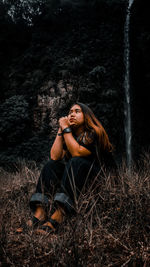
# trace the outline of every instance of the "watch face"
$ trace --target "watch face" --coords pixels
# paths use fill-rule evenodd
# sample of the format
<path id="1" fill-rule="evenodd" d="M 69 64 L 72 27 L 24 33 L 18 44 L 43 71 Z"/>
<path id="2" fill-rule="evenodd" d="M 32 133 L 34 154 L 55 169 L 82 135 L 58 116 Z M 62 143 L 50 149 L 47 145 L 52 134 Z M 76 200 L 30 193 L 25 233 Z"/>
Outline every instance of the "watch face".
<path id="1" fill-rule="evenodd" d="M 69 128 L 65 128 L 63 131 L 63 133 L 70 133 L 71 132 L 71 128 L 67 127 Z"/>

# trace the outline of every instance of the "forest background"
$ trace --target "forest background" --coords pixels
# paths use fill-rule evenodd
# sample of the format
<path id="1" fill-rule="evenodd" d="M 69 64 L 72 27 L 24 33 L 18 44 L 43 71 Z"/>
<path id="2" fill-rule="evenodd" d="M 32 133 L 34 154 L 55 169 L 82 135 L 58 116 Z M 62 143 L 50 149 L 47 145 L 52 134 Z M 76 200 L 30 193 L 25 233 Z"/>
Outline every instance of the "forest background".
<path id="1" fill-rule="evenodd" d="M 125 91 L 124 86 L 125 72 L 124 49 L 125 45 L 124 30 L 127 12 L 128 1 L 109 0 L 79 1 L 54 1 L 50 0 L 26 1 L 17 0 L 17 1 L 6 0 L 0 2 L 0 57 L 1 63 L 0 74 L 0 166 L 13 166 L 20 159 L 34 160 L 40 163 L 46 160 L 49 156 L 49 150 L 56 132 L 58 118 L 66 113 L 71 104 L 75 101 L 83 102 L 89 105 L 102 123 L 115 147 L 115 158 L 119 162 L 126 157 L 125 132 Z M 138 159 L 143 151 L 148 150 L 150 137 L 147 126 L 149 122 L 148 100 L 148 94 L 150 83 L 150 70 L 149 66 L 150 58 L 149 46 L 150 38 L 150 32 L 146 5 L 138 0 L 132 4 L 130 28 L 130 71 L 132 138 L 133 159 Z"/>
<path id="2" fill-rule="evenodd" d="M 117 267 L 135 266 L 148 267 L 150 262 L 150 192 L 149 119 L 150 57 L 150 33 L 148 0 L 134 0 L 130 12 L 129 36 L 130 44 L 130 93 L 132 148 L 133 164 L 130 170 L 126 167 L 125 108 L 125 91 L 124 84 L 126 67 L 124 57 L 125 45 L 125 26 L 127 15 L 128 1 L 124 0 L 22 0 L 0 0 L 0 185 L 1 205 L 0 228 L 0 266 L 90 266 Z M 115 147 L 114 156 L 118 165 L 119 176 L 117 180 L 104 173 L 94 178 L 90 187 L 86 192 L 82 192 L 76 204 L 76 215 L 64 222 L 57 234 L 42 236 L 37 236 L 33 228 L 27 229 L 19 234 L 15 233 L 17 228 L 25 225 L 31 214 L 29 207 L 29 200 L 34 190 L 42 167 L 49 157 L 49 151 L 57 130 L 57 121 L 59 117 L 65 115 L 71 104 L 76 101 L 80 101 L 89 105 L 102 123 Z M 53 196 L 50 201 L 50 212 L 53 205 Z"/>

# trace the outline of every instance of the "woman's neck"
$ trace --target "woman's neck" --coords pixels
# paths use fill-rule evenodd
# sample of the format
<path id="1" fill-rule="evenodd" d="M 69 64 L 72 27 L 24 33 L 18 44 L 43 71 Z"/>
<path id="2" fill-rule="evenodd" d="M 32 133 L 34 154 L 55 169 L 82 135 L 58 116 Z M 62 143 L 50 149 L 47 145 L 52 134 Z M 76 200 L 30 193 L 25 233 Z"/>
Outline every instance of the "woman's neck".
<path id="1" fill-rule="evenodd" d="M 84 130 L 84 126 L 81 126 L 77 128 L 73 128 L 73 133 L 76 134 L 74 135 L 78 137 L 81 133 L 83 133 L 85 129 Z"/>

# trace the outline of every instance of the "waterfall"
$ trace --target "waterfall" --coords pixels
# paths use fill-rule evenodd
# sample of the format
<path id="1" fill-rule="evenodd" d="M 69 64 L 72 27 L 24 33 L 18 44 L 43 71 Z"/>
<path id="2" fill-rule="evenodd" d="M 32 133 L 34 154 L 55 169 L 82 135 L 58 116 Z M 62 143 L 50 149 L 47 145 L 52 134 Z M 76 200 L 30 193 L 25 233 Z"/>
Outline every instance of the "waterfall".
<path id="1" fill-rule="evenodd" d="M 129 38 L 130 20 L 130 11 L 134 0 L 129 0 L 127 9 L 127 13 L 126 18 L 124 30 L 124 55 L 125 73 L 124 83 L 125 97 L 125 105 L 124 109 L 125 121 L 125 135 L 126 149 L 126 153 L 127 165 L 130 169 L 131 165 L 132 157 L 132 141 L 131 122 L 131 113 L 130 94 L 130 43 Z"/>

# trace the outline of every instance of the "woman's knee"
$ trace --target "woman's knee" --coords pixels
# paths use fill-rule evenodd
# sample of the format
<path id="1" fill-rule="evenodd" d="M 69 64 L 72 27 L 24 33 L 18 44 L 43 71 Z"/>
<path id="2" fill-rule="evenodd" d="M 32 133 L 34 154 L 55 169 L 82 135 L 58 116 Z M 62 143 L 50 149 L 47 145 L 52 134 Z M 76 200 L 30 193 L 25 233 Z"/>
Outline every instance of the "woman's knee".
<path id="1" fill-rule="evenodd" d="M 49 159 L 51 160 L 48 160 L 44 166 L 44 168 L 47 168 L 55 166 L 57 163 L 57 161 L 53 160 Z"/>
<path id="2" fill-rule="evenodd" d="M 69 163 L 73 163 L 72 164 L 86 161 L 85 158 L 81 157 L 72 157 L 69 161 L 71 162 Z"/>
<path id="3" fill-rule="evenodd" d="M 83 157 L 73 157 L 69 160 L 68 165 L 69 166 L 71 166 L 75 168 L 78 168 L 83 165 L 85 166 L 89 166 L 90 165 L 90 161 L 87 159 Z"/>
<path id="4" fill-rule="evenodd" d="M 58 167 L 58 161 L 55 161 L 50 159 L 43 167 L 42 172 L 43 172 L 55 169 Z"/>

